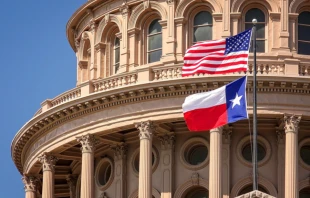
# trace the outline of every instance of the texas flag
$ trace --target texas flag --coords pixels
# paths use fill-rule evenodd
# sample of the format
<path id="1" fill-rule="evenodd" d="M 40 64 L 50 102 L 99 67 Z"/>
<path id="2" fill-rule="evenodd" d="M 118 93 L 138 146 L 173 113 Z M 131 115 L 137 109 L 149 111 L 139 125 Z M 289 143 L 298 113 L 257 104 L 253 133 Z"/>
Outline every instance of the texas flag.
<path id="1" fill-rule="evenodd" d="M 207 92 L 200 93 L 191 95 L 186 98 L 182 106 L 183 110 L 184 118 L 188 127 L 189 131 L 204 131 L 219 127 L 229 123 L 248 118 L 246 98 L 246 87 L 247 77 L 245 76 L 224 86 L 214 90 Z"/>

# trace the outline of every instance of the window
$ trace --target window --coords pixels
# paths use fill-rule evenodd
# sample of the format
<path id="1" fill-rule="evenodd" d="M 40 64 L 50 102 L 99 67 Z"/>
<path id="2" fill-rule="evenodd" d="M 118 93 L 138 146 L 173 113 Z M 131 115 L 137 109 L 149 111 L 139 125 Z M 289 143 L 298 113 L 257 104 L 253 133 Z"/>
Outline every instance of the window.
<path id="1" fill-rule="evenodd" d="M 208 190 L 202 187 L 197 187 L 199 188 L 195 188 L 189 192 L 186 196 L 186 198 L 209 198 L 209 194 Z"/>
<path id="2" fill-rule="evenodd" d="M 265 52 L 265 39 L 266 41 L 265 34 L 265 30 L 266 22 L 265 15 L 261 10 L 257 8 L 253 8 L 253 9 L 248 10 L 245 16 L 245 30 L 250 29 L 254 26 L 253 25 L 252 21 L 254 18 L 257 19 L 256 30 L 256 39 L 257 37 L 256 44 L 257 44 L 256 47 L 257 52 Z M 253 47 L 251 47 L 250 51 L 253 52 Z"/>
<path id="3" fill-rule="evenodd" d="M 301 54 L 310 55 L 310 16 L 310 12 L 305 11 L 305 12 L 300 13 L 298 19 L 298 53 Z"/>
<path id="4" fill-rule="evenodd" d="M 148 63 L 156 62 L 159 61 L 162 55 L 162 28 L 160 24 L 159 23 L 159 19 L 155 19 L 150 25 L 148 31 L 148 36 L 147 34 L 148 42 L 148 48 L 147 53 Z"/>
<path id="5" fill-rule="evenodd" d="M 199 144 L 201 145 L 195 145 L 188 149 L 188 152 L 185 152 L 185 157 L 188 163 L 192 165 L 198 165 L 205 161 L 207 159 L 208 155 L 208 148 L 203 144 Z"/>
<path id="6" fill-rule="evenodd" d="M 248 144 L 246 144 L 242 150 L 242 155 L 246 161 L 252 162 L 252 146 L 249 142 Z M 257 158 L 258 162 L 264 159 L 266 155 L 266 151 L 264 147 L 260 144 L 257 144 Z"/>
<path id="7" fill-rule="evenodd" d="M 120 64 L 120 39 L 117 37 L 116 36 L 114 43 L 114 74 L 116 74 L 118 72 Z"/>
<path id="8" fill-rule="evenodd" d="M 212 40 L 212 17 L 210 13 L 206 11 L 201 11 L 203 12 L 199 12 L 194 18 L 193 29 L 193 44 L 194 44 L 201 41 Z"/>
<path id="9" fill-rule="evenodd" d="M 95 180 L 98 186 L 101 190 L 104 190 L 108 188 L 111 184 L 114 178 L 113 177 L 113 166 L 112 162 L 109 158 L 105 157 L 106 158 L 101 159 L 98 164 L 95 171 Z"/>
<path id="10" fill-rule="evenodd" d="M 238 194 L 238 196 L 248 193 L 252 191 L 253 191 L 253 185 L 251 184 L 252 185 L 248 185 L 243 188 L 242 189 Z M 265 188 L 260 185 L 258 185 L 258 190 L 264 193 L 268 194 L 268 192 Z"/>
<path id="11" fill-rule="evenodd" d="M 310 196 L 310 187 L 309 187 L 302 189 L 299 193 L 299 198 L 309 198 Z"/>
<path id="12" fill-rule="evenodd" d="M 308 165 L 310 165 L 310 145 L 303 145 L 300 149 L 300 156 L 304 162 Z"/>

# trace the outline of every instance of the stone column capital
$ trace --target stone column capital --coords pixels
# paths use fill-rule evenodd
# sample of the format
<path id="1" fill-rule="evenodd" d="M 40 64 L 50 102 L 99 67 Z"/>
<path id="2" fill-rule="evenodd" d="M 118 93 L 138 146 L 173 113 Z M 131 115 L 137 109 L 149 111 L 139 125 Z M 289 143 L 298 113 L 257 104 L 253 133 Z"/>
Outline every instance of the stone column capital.
<path id="1" fill-rule="evenodd" d="M 112 147 L 112 148 L 114 151 L 114 159 L 117 160 L 125 159 L 127 154 L 128 146 L 125 144 L 120 144 L 122 145 L 117 145 Z"/>
<path id="2" fill-rule="evenodd" d="M 144 122 L 136 123 L 135 126 L 139 131 L 140 140 L 145 139 L 150 139 L 148 140 L 152 139 L 154 131 L 155 131 L 155 127 L 152 121 L 146 121 Z"/>
<path id="3" fill-rule="evenodd" d="M 277 142 L 279 144 L 284 143 L 284 140 L 285 134 L 284 130 L 278 127 L 276 127 Z"/>
<path id="4" fill-rule="evenodd" d="M 222 126 L 220 127 L 214 128 L 210 130 L 210 133 L 215 133 L 213 132 L 219 133 L 223 132 L 223 128 L 225 127 Z"/>
<path id="5" fill-rule="evenodd" d="M 77 179 L 78 178 L 77 175 L 67 175 L 66 178 L 66 180 L 68 184 L 70 189 L 74 187 L 76 187 Z"/>
<path id="6" fill-rule="evenodd" d="M 299 126 L 298 128 L 299 123 L 301 120 L 301 115 L 293 115 L 285 114 L 283 119 L 284 125 L 285 134 L 286 133 L 291 133 L 289 132 L 296 133 L 297 133 Z"/>
<path id="7" fill-rule="evenodd" d="M 87 135 L 83 135 L 79 137 L 76 137 L 77 141 L 81 144 L 81 149 L 82 153 L 93 153 L 95 149 L 95 147 L 98 142 L 98 140 L 94 135 L 90 134 L 85 134 Z"/>
<path id="8" fill-rule="evenodd" d="M 160 139 L 161 145 L 161 149 L 164 150 L 173 149 L 174 147 L 175 138 L 175 134 L 166 134 L 162 136 L 158 136 L 159 141 Z"/>
<path id="9" fill-rule="evenodd" d="M 24 184 L 24 185 L 25 192 L 30 192 L 28 191 L 35 192 L 36 192 L 37 188 L 37 187 L 39 180 L 37 177 L 33 176 L 23 175 L 22 180 Z"/>
<path id="10" fill-rule="evenodd" d="M 222 131 L 222 137 L 223 143 L 227 143 L 226 144 L 230 143 L 232 131 L 232 127 L 224 127 Z"/>
<path id="11" fill-rule="evenodd" d="M 38 157 L 38 158 L 40 162 L 43 166 L 43 172 L 46 171 L 50 171 L 54 172 L 54 167 L 56 163 L 58 160 L 58 158 L 54 156 L 47 153 L 43 153 L 42 155 Z"/>

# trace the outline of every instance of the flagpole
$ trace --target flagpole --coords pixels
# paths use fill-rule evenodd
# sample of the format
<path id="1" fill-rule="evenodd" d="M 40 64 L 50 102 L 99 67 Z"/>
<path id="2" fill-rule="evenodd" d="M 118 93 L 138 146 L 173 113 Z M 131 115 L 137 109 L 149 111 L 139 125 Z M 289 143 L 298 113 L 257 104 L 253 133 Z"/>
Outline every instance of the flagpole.
<path id="1" fill-rule="evenodd" d="M 253 38 L 253 49 L 254 61 L 253 68 L 254 66 L 253 77 L 253 154 L 252 158 L 253 168 L 253 190 L 258 190 L 257 175 L 257 95 L 256 84 L 257 86 L 256 79 L 257 70 L 256 63 L 256 28 L 257 20 L 255 19 L 252 20 L 253 26 L 252 32 Z"/>

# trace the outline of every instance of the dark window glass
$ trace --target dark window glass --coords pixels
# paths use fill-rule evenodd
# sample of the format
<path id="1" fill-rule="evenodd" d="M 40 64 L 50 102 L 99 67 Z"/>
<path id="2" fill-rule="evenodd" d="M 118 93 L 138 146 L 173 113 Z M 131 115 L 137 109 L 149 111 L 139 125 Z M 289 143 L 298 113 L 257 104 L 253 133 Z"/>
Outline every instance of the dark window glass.
<path id="1" fill-rule="evenodd" d="M 310 145 L 304 145 L 306 146 L 302 146 L 300 150 L 300 155 L 302 159 L 306 164 L 310 165 Z"/>
<path id="2" fill-rule="evenodd" d="M 299 14 L 298 19 L 298 53 L 301 54 L 310 55 L 310 12 L 303 12 Z"/>
<path id="3" fill-rule="evenodd" d="M 301 13 L 300 13 L 298 17 L 298 23 L 301 24 L 306 24 L 310 25 L 310 19 L 309 21 L 310 17 L 310 12 L 306 11 Z"/>
<path id="4" fill-rule="evenodd" d="M 248 193 L 252 191 L 253 191 L 253 185 L 251 184 L 252 185 L 248 185 L 241 190 L 238 194 L 238 196 Z M 268 191 L 263 187 L 259 185 L 258 186 L 258 190 L 264 193 L 268 194 Z"/>
<path id="5" fill-rule="evenodd" d="M 299 193 L 299 198 L 310 198 L 310 187 L 309 187 L 302 189 Z"/>
<path id="6" fill-rule="evenodd" d="M 120 39 L 116 37 L 115 39 L 114 46 L 114 73 L 117 73 L 118 69 L 119 71 L 120 55 Z"/>
<path id="7" fill-rule="evenodd" d="M 256 25 L 256 35 L 257 41 L 256 48 L 257 52 L 265 52 L 265 25 L 266 27 L 265 19 L 265 15 L 260 9 L 254 8 L 248 11 L 245 16 L 245 29 L 251 29 L 253 26 L 252 20 L 255 18 L 256 18 L 258 22 Z M 253 43 L 251 43 L 250 52 L 253 52 Z"/>
<path id="8" fill-rule="evenodd" d="M 159 19 L 155 20 L 150 24 L 148 34 L 148 56 L 148 63 L 159 61 L 162 55 L 162 28 L 160 24 L 159 23 Z"/>
<path id="9" fill-rule="evenodd" d="M 105 185 L 109 180 L 111 176 L 111 167 L 110 163 L 106 162 L 105 163 L 101 165 L 99 172 L 99 181 L 100 185 Z"/>
<path id="10" fill-rule="evenodd" d="M 185 198 L 209 198 L 209 193 L 207 189 L 200 187 L 198 188 L 196 188 L 192 190 L 187 194 Z"/>
<path id="11" fill-rule="evenodd" d="M 252 21 L 254 18 L 258 20 L 257 21 L 258 23 L 262 22 L 265 23 L 265 15 L 261 10 L 257 8 L 253 8 L 253 9 L 248 10 L 245 16 L 245 22 L 249 22 L 252 23 Z"/>
<path id="12" fill-rule="evenodd" d="M 210 13 L 205 11 L 201 11 L 203 12 L 199 12 L 194 18 L 193 37 L 193 43 L 195 43 L 201 41 L 212 40 L 212 17 Z"/>
<path id="13" fill-rule="evenodd" d="M 244 147 L 242 150 L 242 155 L 246 161 L 252 162 L 252 152 L 251 145 L 250 143 L 245 146 Z M 262 145 L 258 144 L 257 147 L 257 160 L 259 161 L 263 160 L 266 155 L 266 151 L 264 147 Z"/>
<path id="14" fill-rule="evenodd" d="M 185 156 L 189 164 L 194 165 L 198 165 L 203 162 L 204 162 L 208 155 L 208 148 L 204 145 L 198 145 L 190 148 L 186 154 L 188 156 Z"/>

